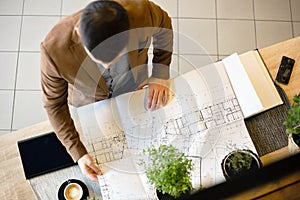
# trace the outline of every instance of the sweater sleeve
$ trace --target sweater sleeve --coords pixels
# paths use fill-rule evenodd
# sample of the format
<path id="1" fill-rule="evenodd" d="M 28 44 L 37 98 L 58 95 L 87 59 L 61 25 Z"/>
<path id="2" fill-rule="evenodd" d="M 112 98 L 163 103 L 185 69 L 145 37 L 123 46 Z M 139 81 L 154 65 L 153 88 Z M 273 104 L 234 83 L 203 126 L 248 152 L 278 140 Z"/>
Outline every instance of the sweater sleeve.
<path id="1" fill-rule="evenodd" d="M 160 7 L 152 2 L 149 2 L 150 11 L 152 19 L 153 25 L 156 29 L 155 33 L 153 36 L 153 55 L 152 64 L 153 62 L 152 76 L 156 78 L 167 79 L 169 78 L 170 74 L 169 69 L 170 71 L 169 66 L 171 62 L 171 60 L 173 49 L 173 35 L 171 19 L 168 15 L 168 13 L 160 8 Z"/>
<path id="2" fill-rule="evenodd" d="M 70 114 L 68 105 L 67 101 L 68 93 L 68 83 L 62 78 L 57 70 L 56 65 L 48 54 L 46 49 L 42 42 L 41 47 L 41 83 L 43 95 L 43 101 L 44 107 L 46 111 L 50 122 L 58 138 L 65 147 L 75 162 L 87 152 L 84 146 L 80 140 L 78 132 L 77 132 L 73 121 Z"/>

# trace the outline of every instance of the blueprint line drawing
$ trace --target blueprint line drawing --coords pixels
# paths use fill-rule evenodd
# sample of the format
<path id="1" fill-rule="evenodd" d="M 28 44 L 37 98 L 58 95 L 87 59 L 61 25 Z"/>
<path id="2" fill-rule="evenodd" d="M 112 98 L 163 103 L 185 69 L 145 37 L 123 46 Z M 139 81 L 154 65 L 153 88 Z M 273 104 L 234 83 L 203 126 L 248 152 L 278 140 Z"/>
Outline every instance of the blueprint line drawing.
<path id="1" fill-rule="evenodd" d="M 171 144 L 183 152 L 193 161 L 194 167 L 192 174 L 192 183 L 194 188 L 213 186 L 225 180 L 221 168 L 221 162 L 224 156 L 231 151 L 238 148 L 246 148 L 256 152 L 254 145 L 245 126 L 243 114 L 225 71 L 222 62 L 189 72 L 173 80 L 170 87 L 171 93 L 170 100 L 166 106 L 154 111 L 145 110 L 144 103 L 146 89 L 124 94 L 112 99 L 98 102 L 78 109 L 78 113 L 83 130 L 83 139 L 89 152 L 94 158 L 98 165 L 108 170 L 99 180 L 100 188 L 106 188 L 107 192 L 103 190 L 103 194 L 109 194 L 102 199 L 116 198 L 114 199 L 122 199 L 124 194 L 115 195 L 121 185 L 113 179 L 117 175 L 127 177 L 132 177 L 132 181 L 141 179 L 133 184 L 143 184 L 139 187 L 144 189 L 144 199 L 151 199 L 151 192 L 144 173 L 134 167 L 130 170 L 137 170 L 135 178 L 121 167 L 125 165 L 115 165 L 114 163 L 131 158 L 132 165 L 137 166 L 136 161 L 139 157 L 141 151 L 151 145 L 157 146 L 161 144 Z M 207 84 L 205 77 L 206 73 L 218 73 L 220 80 Z M 142 197 L 136 194 L 137 199 Z"/>
<path id="2" fill-rule="evenodd" d="M 124 133 L 120 133 L 115 135 L 106 137 L 101 137 L 97 138 L 92 142 L 90 144 L 95 160 L 98 165 L 103 163 L 105 162 L 109 162 L 115 160 L 122 159 L 124 156 L 124 152 L 127 147 Z"/>

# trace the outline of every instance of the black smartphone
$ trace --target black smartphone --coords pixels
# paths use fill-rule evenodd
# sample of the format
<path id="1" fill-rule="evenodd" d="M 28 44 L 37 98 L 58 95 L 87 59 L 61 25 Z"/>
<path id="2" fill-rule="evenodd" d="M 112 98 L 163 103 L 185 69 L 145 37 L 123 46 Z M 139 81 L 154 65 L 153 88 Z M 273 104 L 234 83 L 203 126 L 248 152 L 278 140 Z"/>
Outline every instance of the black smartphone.
<path id="1" fill-rule="evenodd" d="M 289 82 L 292 72 L 295 62 L 295 60 L 285 56 L 283 56 L 276 76 L 276 81 L 283 84 L 287 85 Z"/>

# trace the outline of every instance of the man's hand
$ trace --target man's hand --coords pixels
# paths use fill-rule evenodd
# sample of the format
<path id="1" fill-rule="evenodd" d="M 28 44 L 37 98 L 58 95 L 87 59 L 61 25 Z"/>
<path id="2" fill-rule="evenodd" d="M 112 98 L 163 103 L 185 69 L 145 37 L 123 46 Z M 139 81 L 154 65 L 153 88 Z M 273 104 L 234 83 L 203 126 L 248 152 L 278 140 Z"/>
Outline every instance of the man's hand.
<path id="1" fill-rule="evenodd" d="M 102 173 L 100 169 L 96 166 L 92 158 L 89 154 L 85 154 L 85 155 L 81 157 L 78 161 L 78 164 L 83 174 L 93 181 L 98 182 L 97 175 L 102 175 Z"/>
<path id="2" fill-rule="evenodd" d="M 169 97 L 169 80 L 165 80 L 151 77 L 147 81 L 147 83 L 143 83 L 136 89 L 140 89 L 146 85 L 148 85 L 149 89 L 148 94 L 148 101 L 147 105 L 148 109 L 153 110 L 158 109 L 161 105 L 165 106 L 167 104 Z"/>

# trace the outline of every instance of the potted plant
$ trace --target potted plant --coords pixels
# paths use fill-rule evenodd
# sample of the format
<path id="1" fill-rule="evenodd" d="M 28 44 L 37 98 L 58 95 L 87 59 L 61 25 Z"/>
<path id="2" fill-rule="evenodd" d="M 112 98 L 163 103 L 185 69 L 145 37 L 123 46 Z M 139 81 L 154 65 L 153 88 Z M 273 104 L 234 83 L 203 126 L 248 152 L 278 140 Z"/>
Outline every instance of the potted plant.
<path id="1" fill-rule="evenodd" d="M 288 134 L 289 138 L 288 147 L 290 152 L 292 153 L 296 153 L 300 151 L 300 94 L 293 96 L 293 103 L 291 107 L 288 111 L 288 116 L 286 121 L 284 121 L 284 125 L 288 128 L 286 128 L 286 133 Z"/>
<path id="2" fill-rule="evenodd" d="M 161 195 L 168 195 L 163 197 L 163 199 L 174 199 L 179 197 L 192 191 L 191 176 L 190 174 L 193 167 L 192 161 L 187 158 L 184 154 L 177 149 L 171 145 L 161 145 L 157 148 L 151 146 L 143 150 L 143 154 L 145 155 L 146 160 L 141 160 L 140 164 L 144 167 L 147 177 L 151 185 L 153 185 L 156 190 L 156 198 L 159 199 Z"/>
<path id="3" fill-rule="evenodd" d="M 227 181 L 238 175 L 240 175 L 251 171 L 258 170 L 262 165 L 261 161 L 257 154 L 248 149 L 239 149 L 237 150 L 231 151 L 230 153 L 225 156 L 221 163 L 223 174 Z"/>

